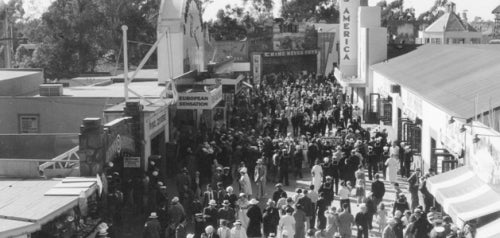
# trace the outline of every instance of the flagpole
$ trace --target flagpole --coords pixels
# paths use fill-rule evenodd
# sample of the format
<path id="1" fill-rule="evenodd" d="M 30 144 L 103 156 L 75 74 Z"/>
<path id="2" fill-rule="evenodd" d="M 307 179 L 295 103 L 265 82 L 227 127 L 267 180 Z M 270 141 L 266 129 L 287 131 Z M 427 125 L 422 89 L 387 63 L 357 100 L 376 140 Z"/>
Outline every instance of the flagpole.
<path id="1" fill-rule="evenodd" d="M 125 101 L 127 102 L 129 98 L 128 93 L 129 90 L 128 89 L 129 84 L 128 77 L 128 51 L 127 47 L 128 43 L 127 38 L 127 32 L 128 28 L 126 25 L 122 25 L 121 30 L 122 28 L 123 38 L 123 51 L 124 71 L 124 93 Z"/>

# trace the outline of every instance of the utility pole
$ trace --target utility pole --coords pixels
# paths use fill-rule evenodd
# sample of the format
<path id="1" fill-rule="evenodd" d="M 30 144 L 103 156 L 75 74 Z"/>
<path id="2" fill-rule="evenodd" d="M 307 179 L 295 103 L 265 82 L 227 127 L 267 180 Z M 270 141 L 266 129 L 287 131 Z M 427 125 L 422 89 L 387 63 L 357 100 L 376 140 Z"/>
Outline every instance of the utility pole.
<path id="1" fill-rule="evenodd" d="M 4 50 L 5 54 L 5 68 L 11 68 L 11 44 L 9 25 L 8 9 L 6 6 L 5 11 L 4 30 L 4 34 L 5 38 L 10 39 L 6 41 Z"/>

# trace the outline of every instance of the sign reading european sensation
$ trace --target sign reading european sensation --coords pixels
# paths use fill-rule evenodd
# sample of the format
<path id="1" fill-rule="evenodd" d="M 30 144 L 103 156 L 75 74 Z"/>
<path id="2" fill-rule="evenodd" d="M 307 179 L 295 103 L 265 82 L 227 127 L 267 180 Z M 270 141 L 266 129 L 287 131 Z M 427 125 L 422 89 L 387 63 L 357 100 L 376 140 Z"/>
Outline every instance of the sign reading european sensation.
<path id="1" fill-rule="evenodd" d="M 222 100 L 222 86 L 219 87 L 209 92 L 197 92 L 179 93 L 179 100 L 177 104 L 177 109 L 211 109 Z"/>
<path id="2" fill-rule="evenodd" d="M 342 72 L 344 76 L 354 76 L 357 72 L 357 54 L 358 28 L 358 9 L 360 5 L 360 0 L 341 0 L 340 3 L 340 67 Z"/>

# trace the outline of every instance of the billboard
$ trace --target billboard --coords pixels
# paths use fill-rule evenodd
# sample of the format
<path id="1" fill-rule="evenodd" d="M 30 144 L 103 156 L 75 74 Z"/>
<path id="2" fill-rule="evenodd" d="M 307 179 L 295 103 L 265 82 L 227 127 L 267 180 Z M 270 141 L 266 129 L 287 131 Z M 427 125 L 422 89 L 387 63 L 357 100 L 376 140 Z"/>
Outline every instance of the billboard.
<path id="1" fill-rule="evenodd" d="M 207 49 L 207 56 L 209 61 L 217 62 L 221 62 L 226 60 L 230 57 L 234 58 L 234 62 L 249 62 L 248 49 L 248 41 L 211 41 L 211 49 Z"/>

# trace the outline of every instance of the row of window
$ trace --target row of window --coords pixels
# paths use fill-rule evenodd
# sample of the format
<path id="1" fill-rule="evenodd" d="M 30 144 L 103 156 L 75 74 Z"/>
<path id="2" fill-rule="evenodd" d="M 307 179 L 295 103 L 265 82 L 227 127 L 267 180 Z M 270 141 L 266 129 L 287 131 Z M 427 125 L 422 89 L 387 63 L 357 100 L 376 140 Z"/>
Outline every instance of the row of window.
<path id="1" fill-rule="evenodd" d="M 445 43 L 448 44 L 464 44 L 466 43 L 466 39 L 464 38 L 447 38 Z M 442 39 L 440 38 L 425 38 L 425 43 L 428 44 L 442 44 Z M 479 44 L 481 41 L 481 39 L 477 38 L 471 38 L 470 41 L 470 43 L 475 44 Z"/>

